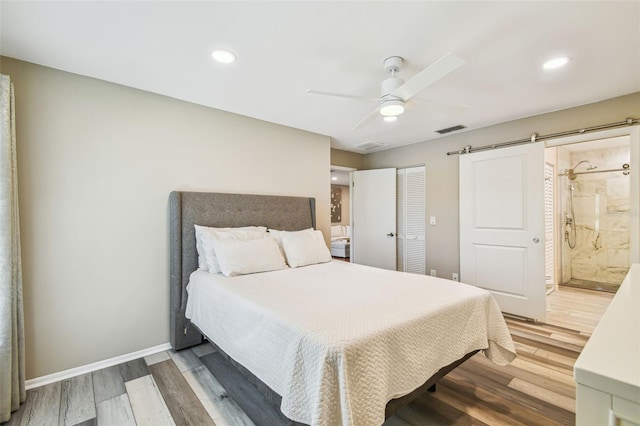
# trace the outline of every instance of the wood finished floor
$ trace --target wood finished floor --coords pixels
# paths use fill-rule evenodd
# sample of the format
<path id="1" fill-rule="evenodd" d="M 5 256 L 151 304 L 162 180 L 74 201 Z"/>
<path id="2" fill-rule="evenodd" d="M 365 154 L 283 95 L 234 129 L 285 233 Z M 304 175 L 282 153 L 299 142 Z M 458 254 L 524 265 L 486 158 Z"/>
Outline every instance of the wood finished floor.
<path id="1" fill-rule="evenodd" d="M 560 290 L 553 292 L 547 296 L 547 301 L 551 310 L 547 314 L 546 323 L 561 326 L 582 332 L 586 334 L 591 335 L 612 299 L 615 294 L 610 292 L 588 290 L 564 286 L 560 286 Z"/>
<path id="2" fill-rule="evenodd" d="M 518 358 L 507 367 L 499 367 L 479 353 L 439 381 L 436 393 L 426 393 L 385 422 L 384 426 L 432 425 L 571 425 L 575 423 L 575 387 L 572 375 L 573 364 L 612 297 L 604 293 L 575 289 L 562 289 L 551 294 L 547 325 L 506 319 L 518 352 Z M 264 401 L 260 401 L 248 382 L 240 383 L 208 343 L 194 348 L 178 352 L 167 351 L 30 390 L 25 404 L 2 426 L 27 425 L 233 425 L 277 425 L 288 423 Z"/>

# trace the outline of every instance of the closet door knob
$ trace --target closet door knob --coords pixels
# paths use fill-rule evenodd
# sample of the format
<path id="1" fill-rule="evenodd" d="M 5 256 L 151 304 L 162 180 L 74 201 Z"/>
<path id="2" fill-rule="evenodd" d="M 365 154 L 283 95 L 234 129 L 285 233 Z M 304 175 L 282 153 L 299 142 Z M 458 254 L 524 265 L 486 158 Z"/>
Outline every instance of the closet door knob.
<path id="1" fill-rule="evenodd" d="M 392 232 L 390 233 L 388 233 L 387 236 L 393 237 L 394 235 L 394 233 Z"/>
<path id="2" fill-rule="evenodd" d="M 539 241 L 539 238 L 535 237 L 534 239 L 533 237 L 533 242 L 535 243 L 539 243 L 540 239 Z"/>

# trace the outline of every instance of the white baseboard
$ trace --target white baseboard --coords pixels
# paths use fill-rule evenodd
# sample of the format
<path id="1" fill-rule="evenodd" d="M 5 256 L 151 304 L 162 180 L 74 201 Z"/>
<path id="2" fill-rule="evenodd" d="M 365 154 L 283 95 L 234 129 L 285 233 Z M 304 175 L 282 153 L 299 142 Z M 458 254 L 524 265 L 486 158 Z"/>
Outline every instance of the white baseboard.
<path id="1" fill-rule="evenodd" d="M 78 367 L 54 373 L 44 376 L 26 380 L 25 385 L 27 390 L 74 377 L 83 374 L 91 372 L 122 363 L 167 350 L 171 349 L 170 343 L 165 343 L 160 345 L 130 353 Z"/>

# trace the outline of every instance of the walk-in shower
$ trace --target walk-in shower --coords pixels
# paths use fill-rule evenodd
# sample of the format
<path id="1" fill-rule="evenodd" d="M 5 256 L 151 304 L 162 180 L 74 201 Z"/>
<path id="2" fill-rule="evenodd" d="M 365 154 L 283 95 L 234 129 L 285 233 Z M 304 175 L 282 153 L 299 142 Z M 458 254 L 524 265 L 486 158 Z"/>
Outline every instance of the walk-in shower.
<path id="1" fill-rule="evenodd" d="M 558 225 L 561 238 L 561 263 L 559 284 L 605 290 L 615 291 L 628 271 L 630 262 L 629 244 L 630 172 L 630 153 L 628 145 L 618 147 L 590 149 L 562 148 L 558 146 L 557 157 L 558 180 L 557 184 L 560 220 Z"/>

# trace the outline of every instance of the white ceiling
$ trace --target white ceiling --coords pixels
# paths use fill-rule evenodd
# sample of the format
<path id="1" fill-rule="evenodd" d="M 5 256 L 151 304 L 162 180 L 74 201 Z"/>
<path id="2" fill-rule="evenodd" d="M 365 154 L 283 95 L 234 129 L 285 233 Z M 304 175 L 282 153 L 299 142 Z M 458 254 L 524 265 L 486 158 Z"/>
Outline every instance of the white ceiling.
<path id="1" fill-rule="evenodd" d="M 356 146 L 368 142 L 384 143 L 382 149 L 429 140 L 440 136 L 433 131 L 462 123 L 470 129 L 593 102 L 640 91 L 640 1 L 425 2 L 273 2 L 265 1 L 253 2 L 70 2 L 0 1 L 0 51 L 3 55 L 329 136 L 334 147 L 357 152 L 366 152 Z M 440 102 L 412 102 L 396 123 L 385 123 L 379 118 L 360 131 L 351 128 L 377 106 L 375 102 L 316 96 L 304 93 L 309 89 L 379 97 L 379 83 L 386 77 L 381 64 L 387 56 L 400 55 L 407 61 L 399 76 L 407 79 L 449 52 L 466 60 L 466 64 L 424 90 L 417 97 Z M 209 55 L 213 49 L 226 48 L 236 52 L 239 61 L 227 66 L 215 63 Z M 545 73 L 541 63 L 560 54 L 573 58 L 566 68 Z M 467 109 L 455 113 L 441 104 L 466 105 Z"/>

